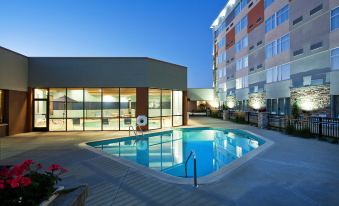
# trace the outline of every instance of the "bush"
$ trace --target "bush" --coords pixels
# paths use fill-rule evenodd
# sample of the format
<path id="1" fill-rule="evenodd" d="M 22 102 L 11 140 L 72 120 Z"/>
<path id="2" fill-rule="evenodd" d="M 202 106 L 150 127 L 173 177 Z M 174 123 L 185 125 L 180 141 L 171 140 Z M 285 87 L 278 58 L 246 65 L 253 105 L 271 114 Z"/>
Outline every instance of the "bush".
<path id="1" fill-rule="evenodd" d="M 286 133 L 291 135 L 296 133 L 296 130 L 294 126 L 289 124 L 288 124 L 286 128 Z"/>
<path id="2" fill-rule="evenodd" d="M 49 167 L 47 171 L 41 172 L 42 166 L 41 164 L 33 162 L 32 160 L 26 160 L 22 163 L 9 168 L 5 167 L 0 169 L 0 199 L 1 205 L 12 205 L 10 206 L 23 205 L 27 206 L 34 205 L 38 205 L 45 200 L 46 200 L 52 195 L 55 190 L 55 185 L 61 180 L 59 176 L 68 171 L 58 165 L 54 164 Z"/>

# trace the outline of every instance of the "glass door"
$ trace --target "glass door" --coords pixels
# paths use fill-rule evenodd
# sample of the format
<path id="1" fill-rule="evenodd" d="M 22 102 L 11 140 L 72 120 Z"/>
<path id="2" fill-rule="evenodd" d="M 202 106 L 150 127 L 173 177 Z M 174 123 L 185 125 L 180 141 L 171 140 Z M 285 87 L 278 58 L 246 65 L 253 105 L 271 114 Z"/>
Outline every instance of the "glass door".
<path id="1" fill-rule="evenodd" d="M 34 89 L 33 116 L 33 129 L 36 131 L 48 131 L 48 89 Z"/>

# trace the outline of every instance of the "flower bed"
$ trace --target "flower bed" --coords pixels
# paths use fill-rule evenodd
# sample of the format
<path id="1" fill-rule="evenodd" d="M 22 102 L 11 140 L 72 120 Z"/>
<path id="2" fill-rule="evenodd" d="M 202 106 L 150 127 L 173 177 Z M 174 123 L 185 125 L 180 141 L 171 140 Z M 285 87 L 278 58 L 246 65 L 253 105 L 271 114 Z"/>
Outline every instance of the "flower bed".
<path id="1" fill-rule="evenodd" d="M 68 171 L 59 165 L 53 164 L 48 167 L 46 171 L 43 171 L 43 166 L 39 163 L 34 162 L 31 160 L 26 160 L 22 163 L 11 167 L 6 167 L 0 168 L 0 201 L 1 205 L 9 205 L 13 206 L 20 205 L 38 205 L 42 202 L 49 199 L 57 188 L 56 187 L 57 183 L 61 180 L 60 176 Z"/>

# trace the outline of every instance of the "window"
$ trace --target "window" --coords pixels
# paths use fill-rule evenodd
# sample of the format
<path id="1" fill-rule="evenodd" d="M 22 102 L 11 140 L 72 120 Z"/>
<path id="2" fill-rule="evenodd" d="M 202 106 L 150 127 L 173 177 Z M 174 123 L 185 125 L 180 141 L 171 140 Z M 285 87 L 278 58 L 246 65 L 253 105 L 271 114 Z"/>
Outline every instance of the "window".
<path id="1" fill-rule="evenodd" d="M 226 38 L 224 36 L 218 43 L 218 49 L 223 48 L 221 47 L 225 46 L 226 42 Z"/>
<path id="2" fill-rule="evenodd" d="M 289 16 L 289 8 L 287 4 L 286 6 L 282 8 L 282 9 L 278 11 L 276 17 L 277 15 L 277 26 L 281 24 L 287 20 L 288 20 Z"/>
<path id="3" fill-rule="evenodd" d="M 269 83 L 290 79 L 290 65 L 288 64 L 284 64 L 286 65 L 282 65 L 271 68 L 266 71 L 266 82 Z"/>
<path id="4" fill-rule="evenodd" d="M 49 91 L 49 130 L 52 131 L 66 131 L 66 101 L 67 97 L 66 92 L 66 88 L 51 88 Z"/>
<path id="5" fill-rule="evenodd" d="M 167 128 L 172 127 L 172 91 L 170 90 L 162 90 L 161 106 L 162 108 L 162 128 Z"/>
<path id="6" fill-rule="evenodd" d="M 281 9 L 276 13 L 274 14 L 265 21 L 266 34 L 268 32 L 269 32 L 274 29 L 281 24 L 288 20 L 289 16 L 289 8 L 287 4 L 286 6 Z"/>
<path id="7" fill-rule="evenodd" d="M 339 48 L 335 48 L 337 49 L 333 49 L 331 52 L 331 64 L 332 70 L 339 70 Z"/>
<path id="8" fill-rule="evenodd" d="M 247 47 L 248 47 L 248 36 L 246 36 L 240 40 L 238 42 L 237 41 L 235 45 L 236 53 L 239 52 L 243 49 Z"/>
<path id="9" fill-rule="evenodd" d="M 272 57 L 284 52 L 288 51 L 290 47 L 290 45 L 289 34 L 286 35 L 266 45 L 265 51 L 266 55 L 266 59 L 272 58 Z"/>
<path id="10" fill-rule="evenodd" d="M 183 104 L 183 95 L 182 91 L 173 91 L 173 126 L 181 126 L 183 123 Z"/>
<path id="11" fill-rule="evenodd" d="M 0 90 L 0 123 L 3 123 L 4 121 L 5 108 L 4 107 L 4 91 L 2 90 Z"/>
<path id="12" fill-rule="evenodd" d="M 312 80 L 312 76 L 304 76 L 303 79 L 303 86 L 307 86 L 311 85 Z"/>
<path id="13" fill-rule="evenodd" d="M 85 125 L 85 130 L 101 130 L 102 128 L 102 92 L 101 88 L 89 88 L 84 90 L 85 103 L 84 104 L 85 108 L 84 109 L 84 116 L 85 120 L 84 127 Z"/>
<path id="14" fill-rule="evenodd" d="M 337 7 L 337 8 L 331 11 L 331 31 L 333 31 L 339 28 L 339 7 Z"/>
<path id="15" fill-rule="evenodd" d="M 70 131 L 82 131 L 84 127 L 84 120 L 83 122 L 84 114 L 84 92 L 82 88 L 70 88 L 72 89 L 67 89 L 67 96 L 66 100 L 67 106 L 67 130 Z"/>
<path id="16" fill-rule="evenodd" d="M 246 28 L 247 28 L 247 16 L 243 17 L 239 23 L 235 26 L 235 34 L 239 33 L 241 31 Z"/>
<path id="17" fill-rule="evenodd" d="M 269 7 L 272 3 L 274 3 L 275 0 L 265 0 L 265 9 Z"/>
<path id="18" fill-rule="evenodd" d="M 246 87 L 248 87 L 248 76 L 244 76 L 244 77 L 237 78 L 236 81 L 236 89 L 248 88 Z"/>
<path id="19" fill-rule="evenodd" d="M 160 129 L 161 127 L 161 90 L 159 89 L 149 89 L 148 92 L 148 107 L 149 125 L 149 129 Z"/>
<path id="20" fill-rule="evenodd" d="M 220 64 L 224 62 L 225 60 L 226 62 L 227 55 L 226 57 L 226 52 L 224 51 L 220 53 L 217 57 L 217 64 Z"/>
<path id="21" fill-rule="evenodd" d="M 102 91 L 102 106 L 103 104 L 102 118 L 103 130 L 119 130 L 119 105 L 120 99 L 119 101 L 120 96 L 119 92 L 119 88 L 103 88 Z"/>
<path id="22" fill-rule="evenodd" d="M 246 6 L 248 2 L 248 0 L 241 0 L 241 2 L 235 7 L 234 12 L 234 16 L 237 16 L 242 10 L 242 9 L 246 8 Z"/>
<path id="23" fill-rule="evenodd" d="M 248 67 L 248 56 L 244 56 L 244 57 L 237 60 L 236 63 L 236 70 L 238 71 L 244 68 Z"/>
<path id="24" fill-rule="evenodd" d="M 272 30 L 276 27 L 276 17 L 274 13 L 272 16 L 268 18 L 265 22 L 265 26 L 266 32 L 267 33 Z"/>
<path id="25" fill-rule="evenodd" d="M 136 88 L 121 88 L 120 91 L 120 130 L 128 130 L 130 125 L 131 126 L 135 127 L 136 125 L 136 121 L 135 117 L 136 113 Z"/>

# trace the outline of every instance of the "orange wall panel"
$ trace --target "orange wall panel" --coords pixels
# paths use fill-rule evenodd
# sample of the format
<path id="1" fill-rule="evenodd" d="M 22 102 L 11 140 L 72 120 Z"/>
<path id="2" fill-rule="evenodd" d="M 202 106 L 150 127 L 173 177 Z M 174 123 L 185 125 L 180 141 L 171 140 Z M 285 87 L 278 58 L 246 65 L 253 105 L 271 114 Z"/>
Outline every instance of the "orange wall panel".
<path id="1" fill-rule="evenodd" d="M 27 122 L 27 92 L 9 90 L 8 93 L 8 103 L 9 101 L 8 110 L 8 134 L 11 135 L 27 132 L 28 127 Z"/>
<path id="2" fill-rule="evenodd" d="M 235 28 L 233 27 L 226 35 L 226 49 L 228 49 L 234 45 L 235 43 Z"/>
<path id="3" fill-rule="evenodd" d="M 250 32 L 260 25 L 260 24 L 264 22 L 264 0 L 260 0 L 260 2 L 255 5 L 248 13 L 248 32 Z"/>
<path id="4" fill-rule="evenodd" d="M 138 115 L 143 115 L 148 116 L 148 88 L 137 88 L 136 95 L 136 117 L 140 116 Z M 143 129 L 141 130 L 147 131 L 148 129 L 148 125 L 146 126 L 140 127 Z"/>

